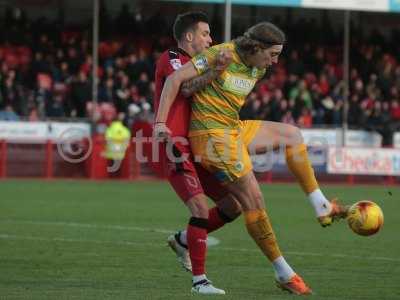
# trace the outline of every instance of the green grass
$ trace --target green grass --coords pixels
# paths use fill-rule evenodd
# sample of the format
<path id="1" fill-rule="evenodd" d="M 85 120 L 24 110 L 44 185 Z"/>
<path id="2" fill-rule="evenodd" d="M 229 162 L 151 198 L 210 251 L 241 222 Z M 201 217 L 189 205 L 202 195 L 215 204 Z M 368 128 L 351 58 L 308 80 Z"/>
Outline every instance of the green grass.
<path id="1" fill-rule="evenodd" d="M 170 232 L 183 227 L 188 218 L 188 212 L 165 182 L 136 182 L 32 181 L 16 181 L 0 181 L 0 299 L 97 299 L 199 299 L 204 297 L 190 295 L 190 274 L 183 271 L 177 265 L 175 257 L 165 245 L 165 241 Z M 263 190 L 268 208 L 282 249 L 288 261 L 316 292 L 310 299 L 375 299 L 400 299 L 399 287 L 400 273 L 400 217 L 399 188 L 392 189 L 393 196 L 389 196 L 383 187 L 363 187 L 333 186 L 323 187 L 329 197 L 337 195 L 348 204 L 364 198 L 372 199 L 380 204 L 385 214 L 385 227 L 377 235 L 369 238 L 357 236 L 350 231 L 344 222 L 327 229 L 320 228 L 315 220 L 312 208 L 296 185 L 263 185 Z M 274 287 L 272 269 L 247 234 L 242 218 L 211 235 L 219 240 L 220 244 L 209 248 L 207 266 L 209 276 L 217 287 L 227 289 L 226 299 L 295 299 Z M 221 299 L 221 297 L 207 297 L 207 299 Z"/>

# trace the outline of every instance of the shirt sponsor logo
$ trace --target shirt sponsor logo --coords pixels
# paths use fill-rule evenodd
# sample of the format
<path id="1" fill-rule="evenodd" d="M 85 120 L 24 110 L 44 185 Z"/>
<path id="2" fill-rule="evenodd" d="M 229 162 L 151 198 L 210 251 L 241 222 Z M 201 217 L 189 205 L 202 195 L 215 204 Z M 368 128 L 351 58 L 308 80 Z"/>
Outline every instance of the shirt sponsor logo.
<path id="1" fill-rule="evenodd" d="M 180 59 L 172 59 L 171 58 L 170 63 L 174 70 L 179 70 L 177 69 L 181 68 L 182 64 Z"/>
<path id="2" fill-rule="evenodd" d="M 224 84 L 225 88 L 235 93 L 246 96 L 250 93 L 254 86 L 256 82 L 256 80 L 252 79 L 247 79 L 242 77 L 234 76 L 228 76 Z"/>

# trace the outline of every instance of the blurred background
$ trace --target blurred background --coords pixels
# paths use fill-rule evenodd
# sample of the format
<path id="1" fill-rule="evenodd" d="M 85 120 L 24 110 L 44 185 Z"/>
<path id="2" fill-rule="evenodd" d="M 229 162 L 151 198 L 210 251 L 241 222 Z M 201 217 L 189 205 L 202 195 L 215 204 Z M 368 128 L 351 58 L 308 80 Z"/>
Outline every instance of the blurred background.
<path id="1" fill-rule="evenodd" d="M 288 40 L 279 62 L 253 90 L 241 112 L 242 119 L 261 119 L 295 124 L 300 127 L 310 148 L 312 160 L 321 180 L 352 183 L 367 182 L 399 184 L 400 166 L 400 19 L 400 1 L 349 1 L 337 4 L 332 1 L 314 0 L 187 1 L 24 0 L 4 1 L 0 3 L 0 21 L 4 29 L 0 33 L 0 178 L 18 177 L 115 179 L 162 178 L 163 174 L 155 172 L 145 163 L 137 160 L 135 144 L 129 142 L 120 170 L 111 176 L 107 169 L 107 140 L 104 135 L 114 120 L 121 121 L 130 132 L 128 139 L 141 130 L 150 130 L 153 116 L 154 70 L 157 59 L 162 52 L 175 44 L 172 35 L 172 24 L 177 14 L 190 10 L 201 10 L 209 14 L 213 41 L 219 43 L 241 35 L 245 29 L 260 21 L 271 21 L 287 32 Z M 254 157 L 255 168 L 261 181 L 291 181 L 282 156 L 278 152 L 267 157 Z"/>

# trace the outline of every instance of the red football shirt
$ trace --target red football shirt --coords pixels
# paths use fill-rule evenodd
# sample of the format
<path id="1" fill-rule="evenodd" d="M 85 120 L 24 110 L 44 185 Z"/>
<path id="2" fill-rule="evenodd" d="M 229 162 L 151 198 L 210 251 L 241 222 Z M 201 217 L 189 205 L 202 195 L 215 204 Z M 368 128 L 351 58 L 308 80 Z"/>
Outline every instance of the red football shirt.
<path id="1" fill-rule="evenodd" d="M 162 53 L 156 65 L 155 82 L 155 91 L 154 104 L 155 114 L 157 114 L 162 90 L 165 81 L 168 76 L 191 59 L 190 55 L 180 48 L 176 48 L 174 49 L 170 49 Z M 171 131 L 171 136 L 181 136 L 186 137 L 188 134 L 191 109 L 190 100 L 178 93 L 176 98 L 170 109 L 166 125 Z"/>

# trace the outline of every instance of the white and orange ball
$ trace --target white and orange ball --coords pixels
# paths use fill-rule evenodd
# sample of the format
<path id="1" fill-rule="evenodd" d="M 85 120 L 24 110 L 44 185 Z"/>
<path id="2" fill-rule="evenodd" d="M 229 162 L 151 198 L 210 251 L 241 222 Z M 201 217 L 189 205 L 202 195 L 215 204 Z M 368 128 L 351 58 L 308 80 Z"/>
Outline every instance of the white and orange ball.
<path id="1" fill-rule="evenodd" d="M 375 203 L 371 201 L 364 200 L 355 203 L 349 208 L 348 213 L 347 219 L 349 227 L 357 234 L 364 236 L 369 236 L 374 234 L 378 232 L 382 227 L 384 222 L 384 218 L 383 213 L 380 207 Z"/>

